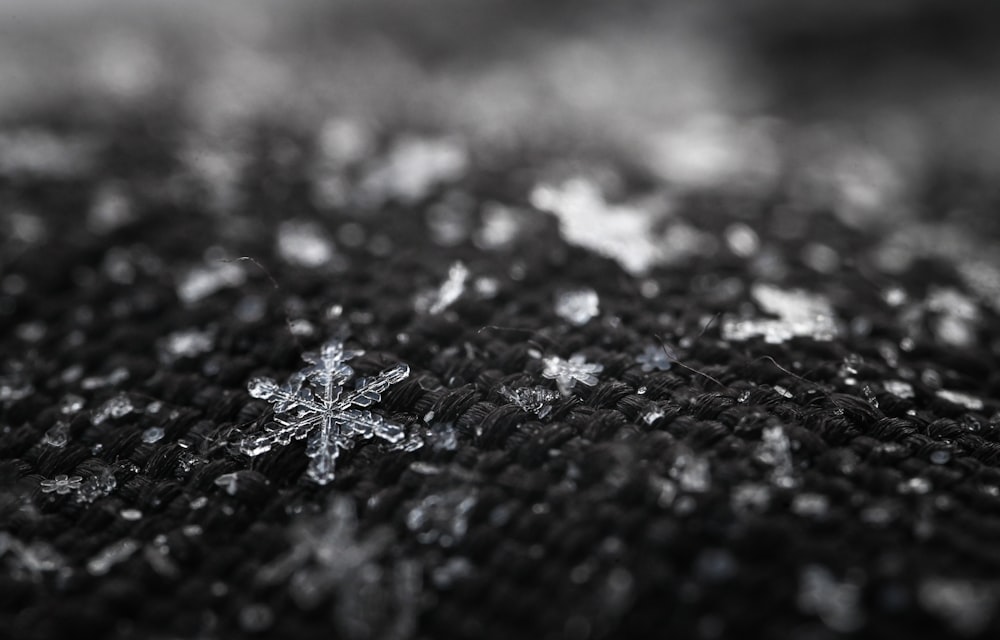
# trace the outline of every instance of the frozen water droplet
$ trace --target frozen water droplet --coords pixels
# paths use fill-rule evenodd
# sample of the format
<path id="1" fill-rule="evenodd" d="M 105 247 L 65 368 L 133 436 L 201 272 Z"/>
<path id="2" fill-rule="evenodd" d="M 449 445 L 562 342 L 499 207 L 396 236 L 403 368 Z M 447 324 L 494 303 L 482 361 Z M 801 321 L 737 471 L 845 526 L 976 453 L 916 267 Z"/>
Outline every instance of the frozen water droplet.
<path id="1" fill-rule="evenodd" d="M 787 399 L 793 398 L 793 394 L 789 391 L 783 387 L 779 385 L 774 385 L 773 389 L 777 393 L 783 397 Z"/>
<path id="2" fill-rule="evenodd" d="M 60 411 L 65 415 L 70 415 L 78 412 L 85 406 L 85 400 L 80 396 L 73 394 L 67 394 L 62 400 L 60 404 Z"/>
<path id="3" fill-rule="evenodd" d="M 939 465 L 947 464 L 950 460 L 951 456 L 950 452 L 943 450 L 936 450 L 931 452 L 929 458 L 932 463 Z"/>
<path id="4" fill-rule="evenodd" d="M 648 390 L 646 386 L 642 386 L 637 389 L 637 393 L 638 395 L 642 395 L 646 394 Z"/>
<path id="5" fill-rule="evenodd" d="M 599 300 L 598 295 L 592 288 L 579 289 L 562 291 L 556 295 L 555 304 L 555 312 L 559 317 L 576 326 L 583 326 L 599 314 Z"/>
<path id="6" fill-rule="evenodd" d="M 154 426 L 147 429 L 143 432 L 142 439 L 143 442 L 149 444 L 155 443 L 162 439 L 165 433 L 163 427 Z"/>
<path id="7" fill-rule="evenodd" d="M 208 498 L 205 496 L 200 496 L 192 500 L 189 504 L 192 510 L 197 510 L 203 508 L 208 504 Z"/>
<path id="8" fill-rule="evenodd" d="M 57 422 L 54 426 L 47 430 L 41 442 L 48 446 L 59 448 L 63 447 L 69 442 L 69 424 L 62 422 Z"/>
<path id="9" fill-rule="evenodd" d="M 142 510 L 131 508 L 127 508 L 122 510 L 118 513 L 124 520 L 133 521 L 140 520 L 143 516 Z"/>
<path id="10" fill-rule="evenodd" d="M 749 390 L 744 390 L 738 395 L 737 401 L 741 404 L 746 404 L 749 400 L 751 394 Z"/>
<path id="11" fill-rule="evenodd" d="M 862 390 L 864 395 L 866 399 L 874 408 L 879 409 L 879 403 L 872 388 L 868 385 L 864 385 Z"/>
<path id="12" fill-rule="evenodd" d="M 159 344 L 160 358 L 165 363 L 171 363 L 182 358 L 191 358 L 211 351 L 214 347 L 214 338 L 211 332 L 188 329 L 170 334 Z"/>
<path id="13" fill-rule="evenodd" d="M 179 281 L 177 285 L 177 295 L 184 304 L 189 305 L 200 301 L 225 288 L 238 287 L 246 281 L 246 274 L 240 263 L 232 262 L 217 261 L 210 264 L 196 267 L 187 272 Z"/>

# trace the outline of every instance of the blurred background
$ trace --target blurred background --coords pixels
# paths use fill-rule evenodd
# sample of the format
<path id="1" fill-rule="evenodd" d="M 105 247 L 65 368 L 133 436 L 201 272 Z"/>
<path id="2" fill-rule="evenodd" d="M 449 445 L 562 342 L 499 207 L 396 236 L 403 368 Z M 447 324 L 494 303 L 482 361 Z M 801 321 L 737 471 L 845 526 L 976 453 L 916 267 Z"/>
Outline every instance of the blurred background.
<path id="1" fill-rule="evenodd" d="M 581 154 L 626 166 L 675 193 L 712 192 L 770 193 L 778 187 L 806 208 L 828 209 L 850 226 L 898 225 L 901 219 L 948 220 L 994 237 L 999 230 L 993 177 L 1000 173 L 1000 39 L 994 38 L 1000 7 L 986 2 L 911 0 L 808 2 L 768 0 L 681 2 L 565 2 L 427 0 L 419 3 L 366 0 L 75 1 L 0 1 L 0 120 L 9 130 L 20 122 L 114 122 L 123 112 L 147 114 L 152 123 L 165 112 L 214 141 L 230 140 L 242 123 L 265 120 L 319 135 L 345 153 L 363 153 L 363 130 L 406 128 L 447 134 L 477 152 L 477 160 L 528 153 Z M 9 171 L 38 162 L 52 162 L 41 139 L 8 133 L 0 147 L 0 165 Z M 216 171 L 231 170 L 220 156 Z"/>

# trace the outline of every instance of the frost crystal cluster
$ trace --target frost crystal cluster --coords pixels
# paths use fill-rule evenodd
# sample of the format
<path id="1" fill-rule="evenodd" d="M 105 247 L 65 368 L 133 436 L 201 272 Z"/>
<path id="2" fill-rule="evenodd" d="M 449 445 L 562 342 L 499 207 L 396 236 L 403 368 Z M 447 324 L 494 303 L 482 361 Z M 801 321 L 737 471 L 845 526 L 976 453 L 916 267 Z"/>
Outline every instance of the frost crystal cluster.
<path id="1" fill-rule="evenodd" d="M 418 312 L 434 315 L 440 314 L 461 297 L 465 290 L 466 282 L 469 276 L 469 271 L 462 262 L 456 262 L 449 269 L 448 277 L 438 289 L 424 291 L 417 295 L 414 302 L 415 307 Z"/>
<path id="2" fill-rule="evenodd" d="M 556 356 L 547 357 L 543 360 L 544 366 L 542 377 L 556 380 L 559 391 L 565 396 L 570 395 L 576 381 L 588 386 L 594 386 L 599 381 L 597 376 L 603 369 L 603 365 L 596 363 L 587 363 L 583 354 L 576 354 L 566 360 Z"/>
<path id="3" fill-rule="evenodd" d="M 375 377 L 357 379 L 353 390 L 344 387 L 355 373 L 346 361 L 361 355 L 362 351 L 346 350 L 340 340 L 332 340 L 322 346 L 319 352 L 303 354 L 303 358 L 310 366 L 292 375 L 284 385 L 269 378 L 255 378 L 247 385 L 250 396 L 271 402 L 274 410 L 274 422 L 268 424 L 261 433 L 245 437 L 240 450 L 250 456 L 263 454 L 276 446 L 285 446 L 293 440 L 308 439 L 307 454 L 311 460 L 307 472 L 310 478 L 321 485 L 333 481 L 335 462 L 340 450 L 352 448 L 355 439 L 369 439 L 376 436 L 391 443 L 398 443 L 404 436 L 403 428 L 366 409 L 381 400 L 381 393 L 409 376 L 409 367 L 403 363 L 384 371 Z"/>
<path id="4" fill-rule="evenodd" d="M 512 389 L 504 385 L 499 390 L 500 394 L 526 412 L 533 413 L 540 418 L 546 417 L 552 410 L 552 405 L 559 397 L 558 393 L 544 387 L 528 387 Z"/>
<path id="5" fill-rule="evenodd" d="M 597 293 L 591 288 L 562 291 L 557 294 L 555 302 L 555 311 L 558 316 L 576 326 L 583 326 L 599 314 L 599 298 Z"/>
<path id="6" fill-rule="evenodd" d="M 838 335 L 838 328 L 832 307 L 825 298 L 802 291 L 787 291 L 771 285 L 757 283 L 752 287 L 751 294 L 755 301 L 765 312 L 778 316 L 778 319 L 754 318 L 727 318 L 722 324 L 722 335 L 725 340 L 744 341 L 754 337 L 763 337 L 766 342 L 774 344 L 781 343 L 796 337 L 810 337 L 818 341 L 829 341 Z"/>

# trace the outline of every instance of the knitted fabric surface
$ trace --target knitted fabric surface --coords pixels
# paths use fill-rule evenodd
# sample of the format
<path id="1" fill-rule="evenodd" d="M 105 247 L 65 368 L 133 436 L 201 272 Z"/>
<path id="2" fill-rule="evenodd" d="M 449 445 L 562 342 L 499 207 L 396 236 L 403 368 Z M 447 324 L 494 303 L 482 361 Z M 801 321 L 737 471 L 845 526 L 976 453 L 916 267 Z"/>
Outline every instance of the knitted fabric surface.
<path id="1" fill-rule="evenodd" d="M 687 14 L 634 8 L 623 28 L 589 3 L 571 11 L 556 2 L 541 21 L 548 33 L 511 35 L 526 9 L 492 2 L 458 34 L 442 35 L 414 9 L 389 22 L 391 52 L 379 38 L 329 42 L 316 31 L 366 33 L 374 11 L 347 4 L 275 28 L 268 38 L 221 45 L 176 26 L 135 24 L 88 41 L 73 21 L 52 27 L 85 56 L 69 72 L 52 60 L 33 60 L 34 71 L 66 74 L 54 89 L 8 71 L 0 134 L 0 638 L 236 638 L 997 637 L 1000 596 L 1000 261 L 995 162 L 933 122 L 946 103 L 996 138 L 967 100 L 977 78 L 962 76 L 932 104 L 911 104 L 905 78 L 889 98 L 872 88 L 912 62 L 906 58 L 858 79 L 857 113 L 830 120 L 800 118 L 775 94 L 769 111 L 712 64 L 683 70 L 668 97 L 644 96 L 673 52 L 707 51 L 696 25 L 662 45 L 657 30 Z M 761 66 L 802 30 L 750 2 Z M 792 65 L 775 70 L 798 104 L 834 104 Z M 556 28 L 568 14 L 588 25 L 593 51 Z M 6 52 L 32 58 L 31 24 Z M 465 67 L 438 59 L 473 40 Z M 877 118 L 905 110 L 906 136 Z M 863 17 L 835 21 L 843 31 L 873 28 Z M 837 78 L 838 64 L 813 51 L 816 67 Z M 551 94 L 539 88 L 568 75 L 576 80 Z M 513 41 L 525 45 L 523 58 L 497 52 Z M 447 15 L 453 4 L 437 2 L 430 15 Z"/>

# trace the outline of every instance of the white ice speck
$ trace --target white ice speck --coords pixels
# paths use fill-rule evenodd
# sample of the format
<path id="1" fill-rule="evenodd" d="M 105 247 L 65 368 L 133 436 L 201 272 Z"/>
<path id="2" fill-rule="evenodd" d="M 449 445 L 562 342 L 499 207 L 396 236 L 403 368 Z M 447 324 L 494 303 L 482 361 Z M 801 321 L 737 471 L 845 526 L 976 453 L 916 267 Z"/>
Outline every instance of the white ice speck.
<path id="1" fill-rule="evenodd" d="M 189 305 L 200 301 L 225 288 L 241 286 L 246 280 L 246 272 L 239 263 L 233 262 L 218 261 L 210 264 L 195 267 L 188 271 L 177 283 L 177 294 L 183 303 Z"/>
<path id="2" fill-rule="evenodd" d="M 570 396 L 577 381 L 588 386 L 595 386 L 600 379 L 596 375 L 603 371 L 603 365 L 596 363 L 588 363 L 582 354 L 575 354 L 567 360 L 556 356 L 550 356 L 543 359 L 544 367 L 542 374 L 544 378 L 556 380 L 560 393 L 565 396 Z"/>
<path id="3" fill-rule="evenodd" d="M 827 513 L 829 505 L 829 500 L 825 495 L 814 493 L 803 493 L 795 496 L 792 502 L 791 510 L 798 515 L 809 517 L 822 517 Z"/>
<path id="4" fill-rule="evenodd" d="M 474 238 L 475 243 L 478 247 L 486 249 L 497 249 L 505 247 L 511 244 L 521 232 L 524 214 L 516 209 L 497 203 L 491 202 L 483 206 L 483 220 L 481 229 L 477 232 Z"/>
<path id="5" fill-rule="evenodd" d="M 886 391 L 902 399 L 912 399 L 915 395 L 913 387 L 909 383 L 898 380 L 887 380 L 883 382 L 883 386 Z"/>
<path id="6" fill-rule="evenodd" d="M 283 222 L 279 227 L 276 241 L 278 254 L 284 261 L 293 266 L 308 268 L 318 268 L 328 264 L 334 259 L 336 252 L 334 245 L 325 232 L 319 225 L 312 222 L 292 220 Z"/>
<path id="7" fill-rule="evenodd" d="M 751 288 L 751 294 L 760 307 L 769 314 L 778 315 L 778 319 L 729 317 L 724 319 L 721 332 L 724 339 L 732 341 L 744 341 L 754 337 L 762 337 L 770 344 L 782 343 L 795 337 L 809 337 L 818 341 L 829 341 L 838 335 L 839 331 L 833 309 L 828 300 L 822 296 L 798 290 L 784 290 L 772 285 L 757 283 Z"/>
<path id="8" fill-rule="evenodd" d="M 390 443 L 398 443 L 405 436 L 403 428 L 366 409 L 381 400 L 381 393 L 409 376 L 409 367 L 401 363 L 371 378 L 358 378 L 353 389 L 345 387 L 355 371 L 346 363 L 364 352 L 345 349 L 342 342 L 333 340 L 323 345 L 319 352 L 303 354 L 303 359 L 311 365 L 292 375 L 286 383 L 281 385 L 269 378 L 255 378 L 249 382 L 248 391 L 252 397 L 266 400 L 274 406 L 274 421 L 268 424 L 261 433 L 246 436 L 241 443 L 241 452 L 251 456 L 256 456 L 295 440 L 308 439 L 306 452 L 310 459 L 307 475 L 316 482 L 324 485 L 333 480 L 335 462 L 340 450 L 351 448 L 357 440 L 378 437 Z"/>
<path id="9" fill-rule="evenodd" d="M 555 312 L 559 317 L 576 326 L 583 326 L 599 314 L 599 295 L 592 289 L 586 288 L 561 291 L 555 297 Z"/>
<path id="10" fill-rule="evenodd" d="M 463 295 L 469 275 L 469 271 L 462 262 L 455 262 L 449 269 L 448 277 L 439 288 L 422 292 L 415 297 L 414 304 L 415 308 L 418 312 L 433 315 L 439 314 L 448 308 Z"/>
<path id="11" fill-rule="evenodd" d="M 214 337 L 211 331 L 201 331 L 194 329 L 188 329 L 171 333 L 158 344 L 162 362 L 169 363 L 179 359 L 195 357 L 201 354 L 210 352 L 214 347 Z"/>
<path id="12" fill-rule="evenodd" d="M 675 459 L 670 470 L 671 477 L 675 480 L 683 491 L 702 493 L 706 491 L 711 487 L 710 466 L 707 459 L 696 455 L 690 451 L 682 451 Z"/>
<path id="13" fill-rule="evenodd" d="M 104 548 L 94 556 L 87 563 L 87 570 L 91 575 L 100 576 L 107 574 L 115 565 L 125 561 L 135 553 L 141 546 L 138 542 L 132 539 L 123 539 Z"/>
<path id="14" fill-rule="evenodd" d="M 238 491 L 239 479 L 239 475 L 236 473 L 226 473 L 215 478 L 214 483 L 215 485 L 223 488 L 228 495 L 236 495 Z"/>
<path id="15" fill-rule="evenodd" d="M 938 397 L 954 404 L 962 406 L 970 410 L 976 411 L 984 409 L 984 401 L 977 397 L 963 392 L 958 391 L 941 389 L 935 393 Z"/>
<path id="16" fill-rule="evenodd" d="M 127 508 L 121 510 L 119 514 L 124 520 L 131 521 L 135 521 L 140 520 L 143 516 L 142 510 L 131 508 Z"/>

